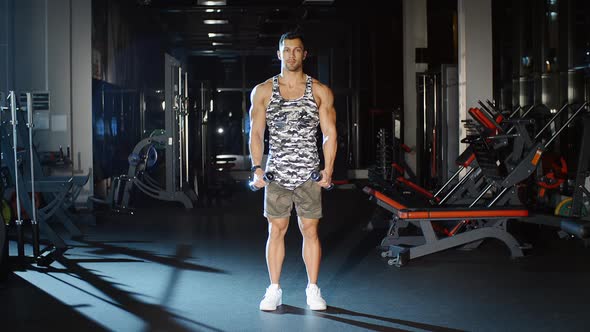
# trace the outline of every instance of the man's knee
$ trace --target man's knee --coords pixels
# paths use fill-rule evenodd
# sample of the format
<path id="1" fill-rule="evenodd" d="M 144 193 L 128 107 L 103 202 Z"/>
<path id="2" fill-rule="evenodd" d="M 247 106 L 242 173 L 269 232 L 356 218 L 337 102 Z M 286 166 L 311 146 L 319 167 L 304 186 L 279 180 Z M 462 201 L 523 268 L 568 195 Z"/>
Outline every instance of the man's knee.
<path id="1" fill-rule="evenodd" d="M 302 234 L 305 238 L 317 238 L 318 234 L 317 233 L 317 229 L 319 221 L 319 220 L 315 219 L 311 219 L 305 220 L 300 219 L 299 222 L 299 227 Z"/>
<path id="2" fill-rule="evenodd" d="M 269 234 L 273 237 L 280 237 L 284 236 L 286 232 L 288 227 L 289 219 L 269 219 Z"/>

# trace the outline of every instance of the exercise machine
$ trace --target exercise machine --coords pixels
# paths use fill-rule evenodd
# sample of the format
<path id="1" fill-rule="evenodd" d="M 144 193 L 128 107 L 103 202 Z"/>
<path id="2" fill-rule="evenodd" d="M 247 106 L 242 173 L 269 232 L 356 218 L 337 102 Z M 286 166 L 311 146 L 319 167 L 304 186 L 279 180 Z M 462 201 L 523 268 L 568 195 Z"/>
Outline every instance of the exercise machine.
<path id="1" fill-rule="evenodd" d="M 106 204 L 116 211 L 133 213 L 132 202 L 132 195 L 136 189 L 150 197 L 160 200 L 180 202 L 187 209 L 193 208 L 198 198 L 195 192 L 189 185 L 190 170 L 189 151 L 189 122 L 188 75 L 177 60 L 166 53 L 165 60 L 165 129 L 158 131 L 136 144 L 128 158 L 129 167 L 127 173 L 113 178 L 110 191 L 106 199 L 91 198 L 88 202 Z M 160 162 L 160 155 L 163 155 L 165 171 L 165 176 L 163 185 L 148 172 Z"/>
<path id="2" fill-rule="evenodd" d="M 472 198 L 470 204 L 463 204 L 464 200 L 457 200 L 455 204 L 446 204 L 443 198 L 437 206 L 412 207 L 370 187 L 365 187 L 364 191 L 382 207 L 393 215 L 387 236 L 381 241 L 382 257 L 388 257 L 390 265 L 402 266 L 413 259 L 455 247 L 474 249 L 487 238 L 495 238 L 504 243 L 510 250 L 512 257 L 522 257 L 527 246 L 522 244 L 509 232 L 507 227 L 510 220 L 514 220 L 557 227 L 564 233 L 581 238 L 588 238 L 590 223 L 578 218 L 558 218 L 531 213 L 528 208 L 518 204 L 516 185 L 528 178 L 533 174 L 543 154 L 557 137 L 580 115 L 587 109 L 587 102 L 580 105 L 566 105 L 535 135 L 530 135 L 526 129 L 526 119 L 504 121 L 473 109 L 469 112 L 479 124 L 479 135 L 471 135 L 467 140 L 473 150 L 473 162 L 477 161 L 477 168 L 473 167 L 467 173 L 480 171 L 481 175 L 478 181 L 482 189 Z M 573 113 L 555 133 L 546 135 L 551 124 L 566 108 Z M 582 154 L 586 163 L 578 174 L 587 174 L 588 154 Z M 578 196 L 583 195 L 585 191 L 577 186 Z M 499 160 L 500 155 L 506 156 Z"/>

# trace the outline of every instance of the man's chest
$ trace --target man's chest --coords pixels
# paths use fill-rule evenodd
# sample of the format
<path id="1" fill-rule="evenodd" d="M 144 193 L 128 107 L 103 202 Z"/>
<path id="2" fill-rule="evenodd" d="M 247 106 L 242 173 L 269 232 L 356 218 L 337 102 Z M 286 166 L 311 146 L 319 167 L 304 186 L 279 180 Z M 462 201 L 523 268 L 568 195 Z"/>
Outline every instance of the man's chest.
<path id="1" fill-rule="evenodd" d="M 280 94 L 284 99 L 289 100 L 293 100 L 301 98 L 304 95 L 305 91 L 305 84 L 293 86 L 289 87 L 288 85 L 284 84 L 280 84 L 279 86 L 279 90 Z"/>

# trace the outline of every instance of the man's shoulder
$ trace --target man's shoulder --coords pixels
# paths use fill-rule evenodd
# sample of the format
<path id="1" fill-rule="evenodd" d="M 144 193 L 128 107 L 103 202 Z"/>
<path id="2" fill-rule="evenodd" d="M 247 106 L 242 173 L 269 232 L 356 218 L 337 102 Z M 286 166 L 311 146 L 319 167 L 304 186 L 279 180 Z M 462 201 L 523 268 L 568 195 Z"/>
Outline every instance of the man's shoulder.
<path id="1" fill-rule="evenodd" d="M 322 97 L 331 94 L 331 90 L 327 85 L 322 83 L 318 80 L 314 78 L 312 78 L 312 88 L 314 95 L 316 95 Z"/>
<path id="2" fill-rule="evenodd" d="M 272 78 L 258 84 L 252 89 L 251 96 L 253 97 L 264 98 L 265 96 L 269 96 L 272 92 Z"/>
<path id="3" fill-rule="evenodd" d="M 312 84 L 313 88 L 319 90 L 323 92 L 326 92 L 331 91 L 331 90 L 328 85 L 325 84 L 314 78 L 312 78 Z"/>
<path id="4" fill-rule="evenodd" d="M 273 78 L 275 77 L 270 77 L 272 78 L 269 78 L 262 82 L 258 84 L 258 86 L 271 87 L 272 87 L 273 82 Z"/>
<path id="5" fill-rule="evenodd" d="M 274 79 L 270 78 L 265 81 L 256 85 L 252 90 L 251 95 L 251 99 L 253 103 L 268 103 L 271 97 L 272 93 L 273 84 L 273 80 Z"/>
<path id="6" fill-rule="evenodd" d="M 254 87 L 253 92 L 257 94 L 261 93 L 264 94 L 269 92 L 272 91 L 272 85 L 273 83 L 272 78 L 270 78 L 266 80 L 265 81 L 258 84 Z"/>

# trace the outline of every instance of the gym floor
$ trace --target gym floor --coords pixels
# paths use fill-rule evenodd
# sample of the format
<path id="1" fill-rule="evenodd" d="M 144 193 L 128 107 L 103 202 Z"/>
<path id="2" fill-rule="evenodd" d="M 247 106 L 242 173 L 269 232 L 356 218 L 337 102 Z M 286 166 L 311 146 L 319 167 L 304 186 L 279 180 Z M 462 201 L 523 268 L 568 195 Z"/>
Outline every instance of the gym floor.
<path id="1" fill-rule="evenodd" d="M 357 189 L 335 190 L 324 194 L 325 214 L 320 226 L 323 255 L 319 284 L 330 308 L 324 312 L 310 312 L 305 305 L 306 272 L 301 257 L 301 237 L 294 217 L 286 238 L 286 256 L 282 275 L 283 305 L 275 312 L 260 312 L 258 305 L 268 283 L 264 254 L 267 225 L 261 214 L 262 193 L 236 192 L 226 199 L 188 211 L 174 204 L 149 201 L 134 216 L 100 213 L 94 226 L 83 226 L 84 239 L 67 240 L 71 248 L 47 269 L 33 265 L 9 274 L 0 284 L 0 322 L 18 331 L 36 330 L 113 331 L 586 331 L 590 329 L 587 316 L 590 293 L 590 250 L 579 241 L 559 239 L 554 231 L 530 226 L 517 228 L 533 246 L 526 258 L 511 260 L 507 249 L 497 242 L 489 241 L 473 251 L 451 250 L 417 259 L 402 268 L 390 267 L 375 248 L 387 230 L 381 226 L 367 231 L 366 226 L 375 207 L 358 185 Z M 15 253 L 15 244 L 11 241 L 11 255 Z"/>

